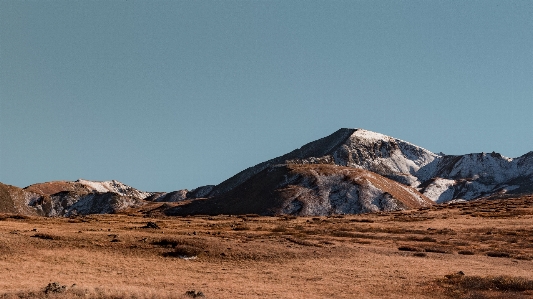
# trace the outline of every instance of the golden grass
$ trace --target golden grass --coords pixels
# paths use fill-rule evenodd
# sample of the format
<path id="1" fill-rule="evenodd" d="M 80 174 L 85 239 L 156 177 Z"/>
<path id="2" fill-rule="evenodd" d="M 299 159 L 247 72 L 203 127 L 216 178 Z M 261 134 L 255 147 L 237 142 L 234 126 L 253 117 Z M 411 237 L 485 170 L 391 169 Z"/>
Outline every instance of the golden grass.
<path id="1" fill-rule="evenodd" d="M 504 201 L 488 201 L 398 212 L 337 217 L 306 217 L 210 216 L 149 218 L 136 211 L 128 211 L 129 215 L 96 215 L 72 218 L 19 217 L 11 214 L 0 214 L 0 298 L 191 298 L 185 293 L 192 290 L 201 291 L 208 298 L 441 298 L 506 298 L 505 292 L 517 293 L 514 298 L 528 298 L 530 291 L 473 289 L 469 285 L 500 277 L 500 282 L 509 286 L 533 274 L 533 198 L 526 197 Z M 443 278 L 446 274 L 461 271 L 467 274 L 458 287 Z M 67 286 L 65 292 L 44 294 L 45 287 L 52 281 Z M 146 227 L 147 222 L 155 222 L 160 229 Z M 477 213 L 484 213 L 492 217 L 472 217 Z"/>
<path id="2" fill-rule="evenodd" d="M 467 276 L 462 272 L 447 275 L 443 278 L 437 280 L 436 283 L 444 289 L 444 294 L 453 298 L 476 298 L 480 299 L 487 298 L 498 298 L 502 299 L 506 298 L 510 299 L 531 298 L 533 295 L 533 280 L 522 277 L 516 277 L 507 275 L 493 276 Z"/>

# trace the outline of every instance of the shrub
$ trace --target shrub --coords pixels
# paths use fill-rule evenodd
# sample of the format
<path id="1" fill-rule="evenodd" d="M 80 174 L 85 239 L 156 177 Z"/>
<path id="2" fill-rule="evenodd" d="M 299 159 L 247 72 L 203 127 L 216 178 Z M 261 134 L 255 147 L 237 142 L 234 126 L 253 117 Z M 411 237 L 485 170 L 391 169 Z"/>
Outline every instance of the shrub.
<path id="1" fill-rule="evenodd" d="M 465 290 L 497 290 L 507 292 L 507 291 L 514 292 L 521 292 L 531 290 L 533 290 L 533 281 L 522 277 L 500 276 L 492 276 L 486 277 L 458 275 L 447 275 L 447 280 L 441 281 L 447 284 L 455 286 Z"/>
<path id="2" fill-rule="evenodd" d="M 509 253 L 501 252 L 487 252 L 486 255 L 490 257 L 501 257 L 506 258 L 510 257 L 510 254 Z"/>
<path id="3" fill-rule="evenodd" d="M 60 239 L 59 236 L 55 236 L 48 234 L 42 233 L 38 233 L 31 236 L 33 237 L 41 239 L 50 240 L 58 240 Z"/>
<path id="4" fill-rule="evenodd" d="M 279 225 L 275 227 L 272 230 L 272 232 L 285 232 L 287 231 L 287 227 L 284 225 Z"/>
<path id="5" fill-rule="evenodd" d="M 422 251 L 418 248 L 407 246 L 401 246 L 397 248 L 399 249 L 397 250 L 404 251 L 412 251 L 417 252 Z"/>
<path id="6" fill-rule="evenodd" d="M 440 253 L 442 254 L 449 253 L 449 252 L 443 249 L 432 247 L 430 248 L 425 248 L 424 250 L 425 252 Z"/>
<path id="7" fill-rule="evenodd" d="M 250 226 L 246 224 L 240 223 L 232 227 L 232 230 L 239 231 L 250 230 Z"/>

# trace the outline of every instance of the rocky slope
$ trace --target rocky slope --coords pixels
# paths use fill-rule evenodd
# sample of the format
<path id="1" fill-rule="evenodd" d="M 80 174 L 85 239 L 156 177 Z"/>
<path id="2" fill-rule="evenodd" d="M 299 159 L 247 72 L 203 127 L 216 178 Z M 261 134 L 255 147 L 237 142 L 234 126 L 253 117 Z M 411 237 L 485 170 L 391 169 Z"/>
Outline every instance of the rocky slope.
<path id="1" fill-rule="evenodd" d="M 327 164 L 284 164 L 270 166 L 254 175 L 244 183 L 222 195 L 207 199 L 196 200 L 186 205 L 179 206 L 166 211 L 166 215 L 219 214 L 259 214 L 264 215 L 287 214 L 304 216 L 313 215 L 351 214 L 410 209 L 431 206 L 433 202 L 413 188 L 399 183 L 372 172 L 366 170 Z"/>
<path id="2" fill-rule="evenodd" d="M 29 206 L 29 202 L 34 198 L 38 197 L 38 194 L 27 192 L 22 189 L 18 187 L 13 186 L 0 183 L 0 213 L 9 213 L 27 215 L 37 215 L 36 211 Z"/>
<path id="3" fill-rule="evenodd" d="M 0 184 L 0 212 L 7 213 L 13 213 L 49 216 L 66 216 L 77 215 L 114 213 L 128 208 L 140 206 L 144 204 L 143 200 L 151 195 L 151 193 L 143 192 L 114 180 L 112 181 L 97 182 L 84 180 L 79 180 L 74 182 L 66 181 L 58 181 L 34 184 L 22 189 L 17 187 Z"/>
<path id="4" fill-rule="evenodd" d="M 533 193 L 533 151 L 516 159 L 508 158 L 496 153 L 471 154 L 454 156 L 434 153 L 402 140 L 381 134 L 360 129 L 341 129 L 331 135 L 310 143 L 285 155 L 270 160 L 244 170 L 213 188 L 209 193 L 201 197 L 216 197 L 222 195 L 243 184 L 256 174 L 274 165 L 281 164 L 331 164 L 367 170 L 415 188 L 432 200 L 439 203 L 454 200 L 470 200 L 483 197 L 492 197 L 504 194 L 524 194 Z"/>

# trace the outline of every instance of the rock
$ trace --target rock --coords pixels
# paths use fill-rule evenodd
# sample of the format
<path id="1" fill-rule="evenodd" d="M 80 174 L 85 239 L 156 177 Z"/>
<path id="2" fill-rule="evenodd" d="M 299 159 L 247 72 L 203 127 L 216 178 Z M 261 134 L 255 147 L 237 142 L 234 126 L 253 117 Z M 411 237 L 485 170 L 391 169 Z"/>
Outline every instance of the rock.
<path id="1" fill-rule="evenodd" d="M 149 222 L 144 226 L 141 228 L 147 228 L 160 229 L 159 225 L 154 222 Z"/>
<path id="2" fill-rule="evenodd" d="M 462 271 L 457 272 L 452 274 L 445 275 L 445 278 L 450 279 L 461 279 L 464 275 L 465 277 L 465 273 Z"/>
<path id="3" fill-rule="evenodd" d="M 186 295 L 191 297 L 194 298 L 201 297 L 205 297 L 205 295 L 200 291 L 196 292 L 195 290 L 190 290 L 185 293 Z"/>
<path id="4" fill-rule="evenodd" d="M 45 287 L 44 292 L 45 294 L 54 293 L 61 293 L 67 290 L 65 285 L 60 285 L 59 283 L 55 282 L 51 282 Z"/>

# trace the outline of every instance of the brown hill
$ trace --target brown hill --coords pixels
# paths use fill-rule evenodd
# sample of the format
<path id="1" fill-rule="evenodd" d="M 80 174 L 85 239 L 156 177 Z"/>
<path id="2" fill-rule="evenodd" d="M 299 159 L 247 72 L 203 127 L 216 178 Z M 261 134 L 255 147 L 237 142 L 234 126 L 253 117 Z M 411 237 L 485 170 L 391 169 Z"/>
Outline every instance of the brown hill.
<path id="1" fill-rule="evenodd" d="M 47 182 L 34 184 L 24 188 L 24 190 L 42 195 L 52 195 L 57 193 L 66 191 L 71 192 L 81 193 L 85 194 L 90 193 L 91 190 L 88 189 L 87 186 L 81 184 L 77 182 L 65 181 L 53 181 L 51 182 Z"/>
<path id="2" fill-rule="evenodd" d="M 9 213 L 29 215 L 34 215 L 37 213 L 32 209 L 26 204 L 33 198 L 39 196 L 31 192 L 27 192 L 20 188 L 13 186 L 0 183 L 0 213 Z"/>
<path id="3" fill-rule="evenodd" d="M 430 206 L 434 203 L 414 189 L 369 171 L 361 169 L 325 164 L 287 164 L 271 166 L 258 173 L 240 185 L 225 194 L 206 199 L 198 199 L 183 205 L 168 209 L 165 213 L 169 215 L 220 214 L 251 214 L 272 215 L 276 214 L 313 215 L 349 214 L 401 210 Z"/>
<path id="4" fill-rule="evenodd" d="M 115 213 L 129 208 L 141 206 L 145 203 L 143 199 L 151 195 L 151 193 L 141 191 L 116 181 L 106 181 L 100 182 L 81 180 L 75 181 L 57 181 L 33 184 L 23 189 L 16 187 L 7 185 L 0 183 L 0 213 L 13 213 L 27 215 L 58 216 L 68 216 L 82 214 L 96 214 Z"/>

